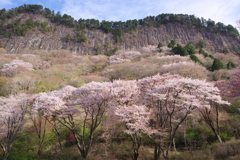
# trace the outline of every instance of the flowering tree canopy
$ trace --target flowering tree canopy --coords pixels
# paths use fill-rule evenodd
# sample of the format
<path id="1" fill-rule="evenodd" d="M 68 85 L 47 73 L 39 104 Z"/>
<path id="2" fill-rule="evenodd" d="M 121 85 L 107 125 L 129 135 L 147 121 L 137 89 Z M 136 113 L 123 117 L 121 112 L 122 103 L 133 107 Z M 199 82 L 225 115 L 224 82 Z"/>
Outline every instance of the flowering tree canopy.
<path id="1" fill-rule="evenodd" d="M 171 148 L 176 132 L 182 123 L 193 110 L 197 108 L 202 109 L 211 109 L 211 102 L 215 102 L 219 104 L 230 104 L 227 102 L 222 100 L 221 98 L 219 89 L 212 84 L 207 82 L 204 80 L 196 80 L 188 78 L 184 78 L 176 75 L 171 75 L 168 74 L 164 75 L 158 75 L 151 77 L 144 78 L 138 81 L 138 85 L 140 86 L 141 94 L 140 100 L 144 104 L 149 107 L 153 110 L 152 118 L 153 122 L 152 126 L 159 131 L 159 136 L 155 136 L 155 143 L 156 141 L 155 150 L 159 153 L 155 153 L 155 159 L 158 159 L 161 151 L 167 160 L 168 156 L 169 148 Z M 163 137 L 165 136 L 169 140 L 165 143 Z M 168 148 L 167 150 L 164 148 Z"/>
<path id="2" fill-rule="evenodd" d="M 111 95 L 116 104 L 114 105 L 128 105 L 128 104 L 133 102 L 138 96 L 140 92 L 138 91 L 140 91 L 135 80 L 124 81 L 122 80 L 114 80 L 111 86 Z"/>
<path id="3" fill-rule="evenodd" d="M 115 113 L 120 119 L 124 124 L 126 128 L 124 131 L 126 133 L 130 135 L 132 139 L 133 145 L 133 159 L 136 160 L 137 160 L 139 154 L 138 151 L 141 145 L 141 138 L 143 133 L 150 135 L 154 133 L 155 131 L 156 130 L 152 130 L 149 123 L 150 121 L 150 115 L 151 113 L 147 107 L 143 105 L 133 105 L 129 106 L 124 106 L 120 107 L 115 110 Z"/>
<path id="4" fill-rule="evenodd" d="M 24 116 L 26 112 L 27 105 L 27 95 L 25 94 L 19 94 L 17 95 L 11 95 L 11 96 L 7 98 L 3 97 L 0 97 L 0 143 L 2 150 L 3 148 L 4 155 L 3 159 L 6 159 L 11 149 L 13 141 L 14 141 L 16 137 L 18 132 L 23 124 Z"/>
<path id="5" fill-rule="evenodd" d="M 146 133 L 148 136 L 156 132 L 149 127 L 150 123 L 150 119 L 151 111 L 150 109 L 143 105 L 133 105 L 131 106 L 124 106 L 120 107 L 115 110 L 115 114 L 120 117 L 122 122 L 124 122 L 126 126 L 126 130 L 123 131 L 130 135 L 135 134 L 139 134 L 140 137 L 141 135 L 141 133 Z"/>

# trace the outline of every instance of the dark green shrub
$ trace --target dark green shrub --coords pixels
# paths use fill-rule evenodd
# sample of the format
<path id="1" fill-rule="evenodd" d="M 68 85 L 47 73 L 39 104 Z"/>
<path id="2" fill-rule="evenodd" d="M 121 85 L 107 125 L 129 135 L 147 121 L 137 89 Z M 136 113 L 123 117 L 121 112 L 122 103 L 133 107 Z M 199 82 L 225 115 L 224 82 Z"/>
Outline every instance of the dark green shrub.
<path id="1" fill-rule="evenodd" d="M 183 47 L 179 44 L 177 44 L 177 47 L 175 47 L 172 49 L 173 53 L 181 56 L 185 56 L 189 55 L 189 54 L 186 49 L 186 48 Z"/>
<path id="2" fill-rule="evenodd" d="M 195 48 L 192 44 L 191 42 L 189 43 L 184 47 L 187 51 L 189 55 L 195 54 L 196 53 Z"/>
<path id="3" fill-rule="evenodd" d="M 199 59 L 198 57 L 192 54 L 193 55 L 190 55 L 191 60 L 193 60 L 193 61 L 202 65 L 204 65 Z"/>
<path id="4" fill-rule="evenodd" d="M 229 61 L 227 65 L 227 69 L 237 68 L 236 67 L 235 63 L 231 62 L 233 61 Z"/>
<path id="5" fill-rule="evenodd" d="M 171 41 L 168 45 L 169 48 L 173 48 L 176 44 L 175 40 L 171 40 Z"/>
<path id="6" fill-rule="evenodd" d="M 211 69 L 213 71 L 222 69 L 226 69 L 226 67 L 224 65 L 219 59 L 215 58 L 214 59 Z"/>
<path id="7" fill-rule="evenodd" d="M 159 41 L 157 49 L 158 48 L 159 48 L 163 46 L 164 45 L 160 42 Z"/>

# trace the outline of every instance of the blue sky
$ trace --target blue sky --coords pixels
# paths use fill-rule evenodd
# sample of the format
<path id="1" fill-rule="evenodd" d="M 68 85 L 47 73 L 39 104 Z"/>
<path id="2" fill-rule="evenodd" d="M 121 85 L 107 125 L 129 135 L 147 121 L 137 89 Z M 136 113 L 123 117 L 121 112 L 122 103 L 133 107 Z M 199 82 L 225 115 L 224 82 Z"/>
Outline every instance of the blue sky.
<path id="1" fill-rule="evenodd" d="M 76 19 L 83 18 L 83 19 L 92 18 L 100 20 L 117 21 L 125 21 L 129 19 L 141 19 L 145 17 L 150 15 L 155 16 L 162 13 L 187 14 L 195 15 L 197 17 L 202 17 L 206 19 L 210 18 L 216 22 L 221 22 L 227 25 L 230 24 L 236 27 L 236 20 L 240 20 L 240 0 L 0 0 L 0 9 L 4 8 L 9 9 L 17 7 L 24 4 L 39 4 L 56 12 L 59 11 L 62 15 L 66 13 L 66 14 L 70 15 Z"/>

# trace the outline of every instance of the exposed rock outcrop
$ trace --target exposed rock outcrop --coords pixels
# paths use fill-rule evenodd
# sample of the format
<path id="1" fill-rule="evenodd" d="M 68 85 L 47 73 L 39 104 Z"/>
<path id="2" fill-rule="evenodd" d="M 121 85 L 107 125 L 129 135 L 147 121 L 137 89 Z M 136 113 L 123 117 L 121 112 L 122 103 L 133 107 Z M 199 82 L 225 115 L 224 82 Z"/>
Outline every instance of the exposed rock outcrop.
<path id="1" fill-rule="evenodd" d="M 160 42 L 166 45 L 173 39 L 177 42 L 181 44 L 186 44 L 191 41 L 191 42 L 196 43 L 201 39 L 205 41 L 209 49 L 213 51 L 220 51 L 224 49 L 228 49 L 229 51 L 233 51 L 233 45 L 240 49 L 240 41 L 239 37 L 228 36 L 228 35 L 221 33 L 216 33 L 210 32 L 205 29 L 200 30 L 187 25 L 175 23 L 168 24 L 162 25 L 158 28 L 150 27 L 142 27 L 138 28 L 134 31 L 126 32 L 121 38 L 120 42 L 116 43 L 114 35 L 110 33 L 106 33 L 100 29 L 85 29 L 84 34 L 88 40 L 85 42 L 77 42 L 76 37 L 76 33 L 75 29 L 66 27 L 61 25 L 57 25 L 52 23 L 48 21 L 49 26 L 48 27 L 52 28 L 51 31 L 43 32 L 37 28 L 28 31 L 24 37 L 15 35 L 13 35 L 8 38 L 1 36 L 0 41 L 1 46 L 5 48 L 9 53 L 17 53 L 21 50 L 26 48 L 33 49 L 44 49 L 48 50 L 65 49 L 70 50 L 80 55 L 91 54 L 104 54 L 107 52 L 112 52 L 116 48 L 123 50 L 140 50 L 142 47 L 150 45 L 156 45 Z M 43 21 L 48 19 L 31 16 L 35 19 Z M 67 43 L 66 37 L 68 34 L 71 35 L 71 39 Z"/>

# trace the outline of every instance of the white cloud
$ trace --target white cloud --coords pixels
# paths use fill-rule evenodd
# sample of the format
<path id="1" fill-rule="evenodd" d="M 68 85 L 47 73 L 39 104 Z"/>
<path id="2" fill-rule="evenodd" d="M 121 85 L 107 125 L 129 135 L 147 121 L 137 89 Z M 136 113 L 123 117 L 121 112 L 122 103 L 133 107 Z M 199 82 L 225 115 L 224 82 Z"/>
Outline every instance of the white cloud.
<path id="1" fill-rule="evenodd" d="M 112 7 L 112 2 L 111 4 L 109 0 L 92 0 L 88 1 L 82 0 L 65 0 L 63 10 L 62 8 L 62 13 L 66 13 L 73 16 L 76 19 L 82 18 L 86 19 L 88 18 L 103 19 L 104 16 L 108 16 L 109 15 L 109 11 Z"/>
<path id="2" fill-rule="evenodd" d="M 235 27 L 235 22 L 240 16 L 240 0 L 200 0 L 196 1 L 190 0 L 137 0 L 120 0 L 122 1 L 116 0 L 63 0 L 63 6 L 62 10 L 60 10 L 62 14 L 66 13 L 72 16 L 77 20 L 80 18 L 88 19 L 86 18 L 92 18 L 100 20 L 119 21 L 125 21 L 129 19 L 141 19 L 147 16 L 151 15 L 155 16 L 162 13 L 189 14 L 193 14 L 198 17 L 202 17 L 206 19 L 210 18 L 216 22 L 222 22 L 226 24 L 231 24 Z"/>
<path id="3" fill-rule="evenodd" d="M 5 7 L 9 6 L 13 4 L 11 0 L 1 0 L 0 6 L 1 10 L 3 8 L 7 8 Z"/>
<path id="4" fill-rule="evenodd" d="M 217 22 L 219 21 L 227 24 L 232 23 L 230 24 L 234 25 L 236 20 L 240 17 L 240 14 L 236 12 L 240 9 L 240 1 L 232 0 L 203 0 L 199 1 L 187 0 L 170 0 L 166 1 L 162 1 L 158 6 L 158 2 L 156 1 L 152 1 L 153 4 L 150 4 L 158 7 L 152 8 L 154 13 L 158 14 L 159 10 L 166 13 L 178 13 L 189 14 L 193 14 L 198 17 L 202 17 L 206 19 L 210 18 L 211 19 Z"/>
<path id="5" fill-rule="evenodd" d="M 162 13 L 187 14 L 193 14 L 198 17 L 203 17 L 206 19 L 210 18 L 216 22 L 222 22 L 226 24 L 231 24 L 235 27 L 235 21 L 239 19 L 240 15 L 240 0 L 199 0 L 197 1 L 191 0 L 129 0 L 66 0 L 15 0 L 1 0 L 0 8 L 13 8 L 24 4 L 40 4 L 56 12 L 59 11 L 63 14 L 69 14 L 77 20 L 80 18 L 88 19 L 86 18 L 92 18 L 100 20 L 117 21 L 125 21 L 129 19 L 141 19 L 151 15 L 155 16 Z"/>

